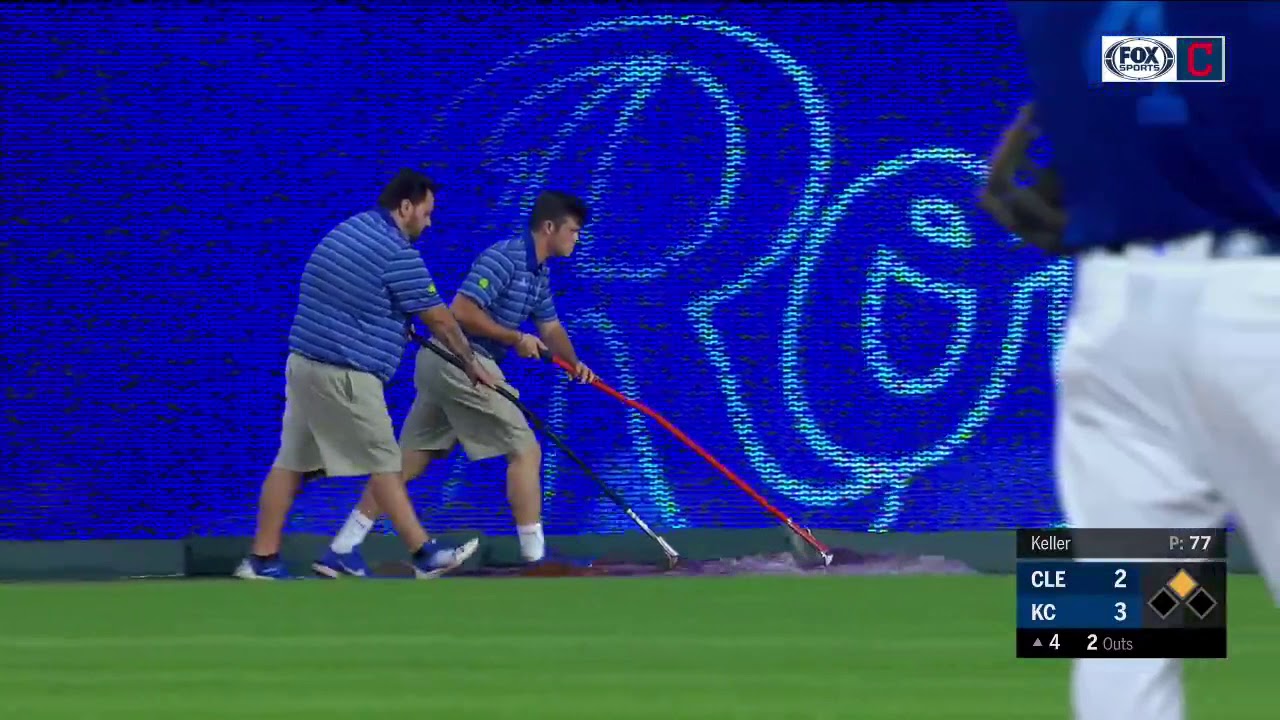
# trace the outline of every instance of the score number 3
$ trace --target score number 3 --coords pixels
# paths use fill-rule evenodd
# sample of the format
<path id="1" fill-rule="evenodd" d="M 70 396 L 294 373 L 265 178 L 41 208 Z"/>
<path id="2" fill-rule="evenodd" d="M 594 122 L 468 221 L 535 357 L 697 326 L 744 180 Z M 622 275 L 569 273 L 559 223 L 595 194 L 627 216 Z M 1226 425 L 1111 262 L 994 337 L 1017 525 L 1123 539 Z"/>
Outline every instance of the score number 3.
<path id="1" fill-rule="evenodd" d="M 1112 1 L 1103 6 L 1089 36 L 1085 40 L 1084 50 L 1086 77 L 1099 78 L 1101 57 L 1099 50 L 1100 38 L 1105 35 L 1123 35 L 1130 31 L 1140 35 L 1161 36 L 1167 34 L 1165 19 L 1165 2 L 1143 1 L 1136 2 Z M 1187 125 L 1189 113 L 1186 101 L 1174 90 L 1175 86 L 1169 83 L 1153 83 L 1154 89 L 1147 95 L 1139 98 L 1136 109 L 1138 124 L 1145 126 Z"/>

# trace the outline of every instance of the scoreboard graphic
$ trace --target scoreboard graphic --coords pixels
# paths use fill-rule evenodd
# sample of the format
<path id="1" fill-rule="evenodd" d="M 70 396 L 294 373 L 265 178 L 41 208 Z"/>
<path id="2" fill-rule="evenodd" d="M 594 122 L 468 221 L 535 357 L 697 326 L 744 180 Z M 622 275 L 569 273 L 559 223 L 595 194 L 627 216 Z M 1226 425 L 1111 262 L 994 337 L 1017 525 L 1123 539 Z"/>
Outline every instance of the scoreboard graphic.
<path id="1" fill-rule="evenodd" d="M 1074 530 L 1018 530 L 1017 535 L 1017 657 L 1026 658 L 1144 657 L 1149 658 L 1226 658 L 1227 580 L 1225 531 L 1217 529 L 1160 530 L 1144 529 L 1078 529 Z"/>

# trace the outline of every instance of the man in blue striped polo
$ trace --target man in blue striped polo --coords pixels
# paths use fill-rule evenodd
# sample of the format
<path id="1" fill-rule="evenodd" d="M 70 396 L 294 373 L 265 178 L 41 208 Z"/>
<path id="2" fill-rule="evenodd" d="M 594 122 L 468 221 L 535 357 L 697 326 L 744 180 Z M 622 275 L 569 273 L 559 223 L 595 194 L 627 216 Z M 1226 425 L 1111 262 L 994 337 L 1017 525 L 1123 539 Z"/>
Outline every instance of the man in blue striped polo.
<path id="1" fill-rule="evenodd" d="M 552 302 L 547 259 L 570 256 L 589 214 L 581 199 L 561 192 L 547 191 L 537 197 L 527 229 L 517 238 L 496 243 L 480 253 L 452 304 L 454 315 L 477 351 L 481 366 L 502 382 L 506 380 L 498 364 L 512 348 L 521 357 L 535 359 L 548 349 L 576 366 L 575 378 L 590 384 L 596 377 L 579 359 Z M 530 563 L 542 560 L 546 552 L 541 520 L 540 445 L 519 409 L 496 393 L 479 390 L 458 370 L 424 348 L 417 353 L 415 372 L 416 398 L 402 429 L 403 477 L 406 483 L 421 474 L 432 459 L 444 459 L 459 442 L 472 462 L 500 456 L 507 457 L 507 494 L 513 511 L 522 557 Z M 339 561 L 334 568 L 363 566 L 357 549 L 383 506 L 379 498 L 367 491 L 334 541 L 331 552 Z M 531 317 L 537 327 L 538 338 L 520 329 Z"/>
<path id="2" fill-rule="evenodd" d="M 450 310 L 444 305 L 418 251 L 411 245 L 431 223 L 436 187 L 425 175 L 404 169 L 383 190 L 376 209 L 350 217 L 327 234 L 314 249 L 301 277 L 298 306 L 289 337 L 289 354 L 286 367 L 286 400 L 279 451 L 262 488 L 252 554 L 241 563 L 234 575 L 247 579 L 276 579 L 288 576 L 278 551 L 289 508 L 305 479 L 317 475 L 370 477 L 369 488 L 410 550 L 416 577 L 430 579 L 459 566 L 478 548 L 474 539 L 460 547 L 446 547 L 431 540 L 416 517 L 401 478 L 402 459 L 384 399 L 384 387 L 397 369 L 404 349 L 406 326 L 412 316 L 421 319 L 438 341 L 467 364 L 461 381 L 479 398 L 492 393 L 476 385 L 493 385 L 496 381 L 480 366 Z"/>

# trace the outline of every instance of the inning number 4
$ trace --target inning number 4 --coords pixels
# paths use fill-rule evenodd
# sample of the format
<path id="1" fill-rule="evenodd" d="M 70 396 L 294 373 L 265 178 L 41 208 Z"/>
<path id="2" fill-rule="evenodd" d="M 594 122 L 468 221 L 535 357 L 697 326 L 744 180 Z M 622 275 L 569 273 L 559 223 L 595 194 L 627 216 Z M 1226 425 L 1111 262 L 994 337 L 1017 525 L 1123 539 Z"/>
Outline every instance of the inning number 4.
<path id="1" fill-rule="evenodd" d="M 1090 34 L 1085 40 L 1086 77 L 1099 77 L 1101 59 L 1100 38 L 1105 35 L 1124 35 L 1130 33 L 1151 36 L 1162 36 L 1168 34 L 1165 19 L 1165 3 L 1157 1 L 1111 1 L 1103 6 Z M 1189 112 L 1185 101 L 1169 83 L 1153 83 L 1153 91 L 1138 100 L 1136 111 L 1139 125 L 1150 126 L 1187 125 Z"/>

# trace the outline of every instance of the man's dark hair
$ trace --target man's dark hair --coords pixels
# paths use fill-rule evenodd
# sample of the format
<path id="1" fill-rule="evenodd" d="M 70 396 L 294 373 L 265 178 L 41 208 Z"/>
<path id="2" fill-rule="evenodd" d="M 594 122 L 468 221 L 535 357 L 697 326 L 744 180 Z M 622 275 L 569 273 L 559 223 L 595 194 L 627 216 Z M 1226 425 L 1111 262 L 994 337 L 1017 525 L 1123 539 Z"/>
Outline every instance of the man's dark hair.
<path id="1" fill-rule="evenodd" d="M 397 174 L 387 185 L 382 192 L 378 201 L 379 205 L 388 211 L 392 211 L 399 207 L 402 201 L 407 200 L 416 205 L 424 201 L 428 193 L 435 194 L 437 186 L 433 180 L 421 172 L 409 169 L 402 169 Z"/>
<path id="2" fill-rule="evenodd" d="M 589 212 L 585 202 L 573 195 L 558 191 L 543 191 L 536 199 L 530 218 L 529 225 L 530 229 L 535 231 L 548 221 L 552 222 L 554 227 L 558 227 L 571 217 L 577 221 L 579 225 L 585 226 L 588 220 Z"/>

